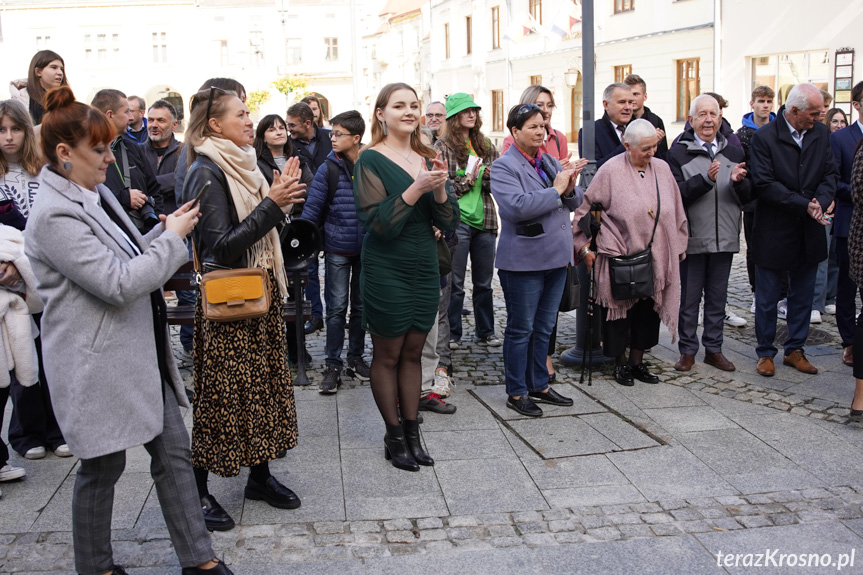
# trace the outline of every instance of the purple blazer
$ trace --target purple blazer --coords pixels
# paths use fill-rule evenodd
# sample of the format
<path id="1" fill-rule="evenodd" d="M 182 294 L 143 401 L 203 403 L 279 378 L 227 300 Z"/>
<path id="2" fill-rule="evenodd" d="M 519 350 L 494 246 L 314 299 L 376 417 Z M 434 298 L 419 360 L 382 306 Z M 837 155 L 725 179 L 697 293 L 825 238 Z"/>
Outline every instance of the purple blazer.
<path id="1" fill-rule="evenodd" d="M 491 165 L 491 192 L 498 205 L 501 228 L 496 255 L 495 268 L 511 271 L 537 271 L 561 268 L 573 263 L 572 228 L 571 213 L 577 209 L 584 197 L 584 190 L 576 185 L 572 198 L 567 199 L 559 197 L 555 189 L 544 182 L 534 168 L 515 146 L 511 147 Z M 533 237 L 518 234 L 516 228 L 531 223 L 541 224 L 543 232 Z M 559 162 L 549 156 L 557 172 L 561 170 Z"/>

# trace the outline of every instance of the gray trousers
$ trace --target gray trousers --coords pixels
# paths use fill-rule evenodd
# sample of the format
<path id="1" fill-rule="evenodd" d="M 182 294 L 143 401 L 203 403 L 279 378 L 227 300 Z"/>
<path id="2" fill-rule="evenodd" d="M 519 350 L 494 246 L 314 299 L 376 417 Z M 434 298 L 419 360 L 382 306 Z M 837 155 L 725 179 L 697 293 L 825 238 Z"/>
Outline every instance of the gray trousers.
<path id="1" fill-rule="evenodd" d="M 728 284 L 733 255 L 730 251 L 720 253 L 687 255 L 680 265 L 681 296 L 678 329 L 680 353 L 695 355 L 699 348 L 697 331 L 699 305 L 704 294 L 703 330 L 702 341 L 706 353 L 716 353 L 721 352 L 723 341 L 723 331 Z"/>
<path id="2" fill-rule="evenodd" d="M 451 367 L 451 351 L 449 347 L 449 327 L 448 310 L 451 290 L 450 283 L 451 274 L 447 274 L 446 281 L 447 286 L 441 290 L 438 313 L 436 320 L 428 334 L 423 347 L 421 360 L 422 376 L 422 391 L 427 392 L 433 387 L 435 372 L 438 367 Z"/>
<path id="3" fill-rule="evenodd" d="M 181 416 L 173 391 L 168 389 L 165 396 L 163 433 L 144 445 L 151 457 L 151 470 L 160 504 L 173 545 L 182 567 L 192 567 L 211 561 L 215 556 L 204 520 L 190 460 L 191 453 L 189 436 Z M 81 459 L 74 488 L 72 508 L 74 553 L 76 570 L 81 575 L 100 575 L 113 569 L 114 564 L 111 542 L 111 524 L 115 485 L 124 471 L 126 459 L 125 450 L 91 459 Z"/>

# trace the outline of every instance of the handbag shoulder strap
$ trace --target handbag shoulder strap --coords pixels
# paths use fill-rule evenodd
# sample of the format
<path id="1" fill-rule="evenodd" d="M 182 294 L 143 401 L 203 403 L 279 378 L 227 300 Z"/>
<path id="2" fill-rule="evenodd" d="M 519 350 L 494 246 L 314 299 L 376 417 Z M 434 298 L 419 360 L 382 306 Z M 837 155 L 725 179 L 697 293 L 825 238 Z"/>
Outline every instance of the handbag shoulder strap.
<path id="1" fill-rule="evenodd" d="M 656 185 L 657 201 L 657 210 L 656 215 L 654 221 L 654 226 L 650 242 L 649 241 L 648 250 L 652 247 L 653 242 L 660 215 L 661 208 L 660 195 L 658 184 L 658 178 L 654 169 L 655 185 Z"/>

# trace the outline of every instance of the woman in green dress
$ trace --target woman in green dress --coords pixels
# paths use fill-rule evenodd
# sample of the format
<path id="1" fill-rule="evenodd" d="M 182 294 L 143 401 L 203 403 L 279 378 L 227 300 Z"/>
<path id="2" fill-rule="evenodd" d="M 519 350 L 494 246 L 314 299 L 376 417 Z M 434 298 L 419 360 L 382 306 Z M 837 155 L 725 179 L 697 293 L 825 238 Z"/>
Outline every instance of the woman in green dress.
<path id="1" fill-rule="evenodd" d="M 415 91 L 406 84 L 399 83 L 386 85 L 378 95 L 371 127 L 372 142 L 361 154 L 355 166 L 354 188 L 358 213 L 367 230 L 362 251 L 361 289 L 364 323 L 372 338 L 371 386 L 376 403 L 386 424 L 385 455 L 398 468 L 417 472 L 420 465 L 433 465 L 434 461 L 421 448 L 417 420 L 421 383 L 421 350 L 436 317 L 440 287 L 436 241 L 432 225 L 444 230 L 453 230 L 459 222 L 459 204 L 446 192 L 447 166 L 420 138 L 420 105 Z M 399 423 L 399 408 L 404 422 Z"/>

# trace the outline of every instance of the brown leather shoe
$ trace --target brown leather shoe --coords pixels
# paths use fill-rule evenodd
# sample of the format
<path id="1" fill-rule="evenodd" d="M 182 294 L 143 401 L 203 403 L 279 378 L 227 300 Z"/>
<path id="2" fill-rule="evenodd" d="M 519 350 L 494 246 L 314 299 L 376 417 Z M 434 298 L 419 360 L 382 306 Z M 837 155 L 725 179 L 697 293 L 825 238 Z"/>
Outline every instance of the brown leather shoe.
<path id="1" fill-rule="evenodd" d="M 694 354 L 681 354 L 680 359 L 674 364 L 674 369 L 678 371 L 690 371 L 694 365 L 695 359 Z"/>
<path id="2" fill-rule="evenodd" d="M 720 351 L 716 353 L 709 353 L 705 354 L 704 363 L 712 366 L 723 371 L 731 372 L 736 369 L 733 363 L 728 360 Z"/>
<path id="3" fill-rule="evenodd" d="M 775 375 L 775 368 L 773 358 L 769 357 L 761 357 L 758 361 L 756 368 L 757 373 L 763 376 L 769 377 Z"/>
<path id="4" fill-rule="evenodd" d="M 797 349 L 784 356 L 783 363 L 790 366 L 794 367 L 799 371 L 809 374 L 817 374 L 818 370 L 806 359 L 802 349 Z"/>
<path id="5" fill-rule="evenodd" d="M 853 344 L 844 348 L 843 352 L 843 356 L 842 360 L 845 365 L 853 367 L 854 362 L 853 355 Z"/>

